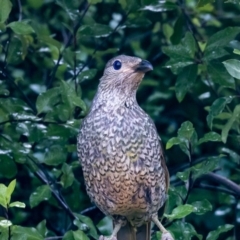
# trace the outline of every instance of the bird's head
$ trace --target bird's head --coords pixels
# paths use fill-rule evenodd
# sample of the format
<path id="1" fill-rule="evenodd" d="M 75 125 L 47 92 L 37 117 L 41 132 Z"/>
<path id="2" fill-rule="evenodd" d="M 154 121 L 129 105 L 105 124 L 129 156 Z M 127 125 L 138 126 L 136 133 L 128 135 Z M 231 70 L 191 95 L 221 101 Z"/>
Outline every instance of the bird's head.
<path id="1" fill-rule="evenodd" d="M 124 99 L 135 95 L 138 87 L 145 73 L 153 69 L 151 63 L 147 61 L 137 57 L 133 57 L 124 55 L 120 55 L 115 57 L 108 61 L 105 68 L 104 73 L 100 81 L 98 92 L 100 95 L 101 93 L 103 98 L 109 99 L 118 98 L 120 101 Z"/>

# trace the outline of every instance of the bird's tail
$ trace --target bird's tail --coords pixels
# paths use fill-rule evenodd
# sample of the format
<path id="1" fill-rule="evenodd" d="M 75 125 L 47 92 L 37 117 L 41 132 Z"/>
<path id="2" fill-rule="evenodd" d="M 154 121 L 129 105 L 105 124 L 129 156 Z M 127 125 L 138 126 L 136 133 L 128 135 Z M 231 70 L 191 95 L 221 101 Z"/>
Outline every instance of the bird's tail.
<path id="1" fill-rule="evenodd" d="M 128 221 L 127 224 L 120 229 L 117 235 L 117 239 L 120 240 L 150 240 L 151 236 L 151 222 L 149 222 L 136 229 L 133 227 L 131 225 Z"/>

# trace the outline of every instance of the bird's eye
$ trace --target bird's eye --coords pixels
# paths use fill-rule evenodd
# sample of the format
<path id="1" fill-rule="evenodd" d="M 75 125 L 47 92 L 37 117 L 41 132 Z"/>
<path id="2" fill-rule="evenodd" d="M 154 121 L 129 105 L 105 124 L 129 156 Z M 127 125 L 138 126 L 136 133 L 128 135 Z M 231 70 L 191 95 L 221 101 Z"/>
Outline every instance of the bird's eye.
<path id="1" fill-rule="evenodd" d="M 122 64 L 119 60 L 115 60 L 117 61 L 114 61 L 113 66 L 115 70 L 119 70 L 121 68 Z"/>

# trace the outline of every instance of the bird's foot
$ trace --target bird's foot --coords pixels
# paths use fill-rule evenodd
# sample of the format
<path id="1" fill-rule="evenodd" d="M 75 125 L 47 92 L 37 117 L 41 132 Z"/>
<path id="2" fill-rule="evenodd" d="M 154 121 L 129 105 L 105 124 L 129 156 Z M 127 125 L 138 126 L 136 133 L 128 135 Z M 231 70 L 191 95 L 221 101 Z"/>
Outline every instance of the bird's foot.
<path id="1" fill-rule="evenodd" d="M 99 238 L 99 240 L 117 240 L 116 236 L 108 236 L 110 237 L 102 236 L 102 234 Z M 170 240 L 171 240 L 171 239 L 170 238 Z"/>
<path id="2" fill-rule="evenodd" d="M 168 232 L 164 232 L 162 235 L 161 240 L 174 240 L 174 239 L 170 233 Z"/>

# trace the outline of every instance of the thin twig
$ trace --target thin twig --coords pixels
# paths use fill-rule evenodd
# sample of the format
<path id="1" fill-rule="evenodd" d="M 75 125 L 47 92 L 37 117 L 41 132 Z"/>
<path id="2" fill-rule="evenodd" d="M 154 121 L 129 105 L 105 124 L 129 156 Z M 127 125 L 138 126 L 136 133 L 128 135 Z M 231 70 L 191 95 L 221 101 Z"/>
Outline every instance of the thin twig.
<path id="1" fill-rule="evenodd" d="M 85 215 L 85 214 L 93 211 L 97 209 L 97 207 L 95 206 L 91 206 L 93 207 L 90 207 L 86 209 L 84 209 L 84 210 L 80 212 L 80 214 Z"/>
<path id="2" fill-rule="evenodd" d="M 17 0 L 18 4 L 19 12 L 19 16 L 18 21 L 21 21 L 22 19 L 22 7 L 21 0 Z"/>
<path id="3" fill-rule="evenodd" d="M 52 85 L 53 80 L 55 76 L 57 70 L 60 64 L 60 62 L 63 56 L 63 52 L 69 47 L 71 43 L 73 38 L 74 38 L 79 27 L 90 6 L 90 4 L 88 4 L 85 9 L 82 15 L 79 19 L 75 25 L 73 29 L 73 33 L 72 34 L 70 33 L 67 41 L 65 45 L 63 50 L 59 53 L 59 56 L 57 62 L 52 71 L 51 76 L 49 80 L 47 88 L 48 87 L 49 89 Z"/>

